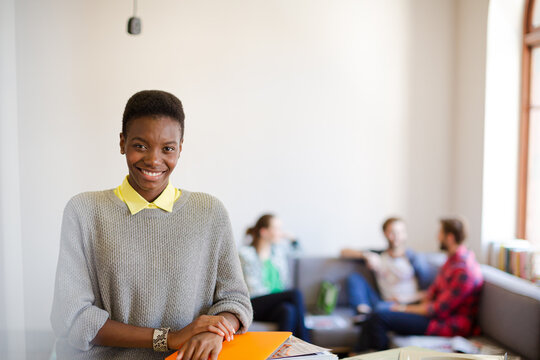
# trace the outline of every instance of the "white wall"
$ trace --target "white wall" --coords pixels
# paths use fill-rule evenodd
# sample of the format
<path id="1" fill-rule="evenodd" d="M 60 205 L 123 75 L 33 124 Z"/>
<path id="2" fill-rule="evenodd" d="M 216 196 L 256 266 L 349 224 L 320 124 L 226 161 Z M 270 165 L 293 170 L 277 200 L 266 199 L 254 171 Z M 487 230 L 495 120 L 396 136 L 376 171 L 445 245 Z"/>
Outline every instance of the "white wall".
<path id="1" fill-rule="evenodd" d="M 122 112 L 127 98 L 138 89 L 157 88 L 172 91 L 184 102 L 186 113 L 186 137 L 182 157 L 172 182 L 184 188 L 209 192 L 221 198 L 228 207 L 237 237 L 265 210 L 280 214 L 287 228 L 298 236 L 309 254 L 336 254 L 342 246 L 375 247 L 384 245 L 379 225 L 388 214 L 400 214 L 409 222 L 411 245 L 421 250 L 434 250 L 438 217 L 462 209 L 453 202 L 452 185 L 456 55 L 456 2 L 452 0 L 430 0 L 338 1 L 318 0 L 232 1 L 186 0 L 138 1 L 144 32 L 135 38 L 125 34 L 126 22 L 131 13 L 131 1 L 99 1 L 88 2 L 20 0 L 16 4 L 18 98 L 25 311 L 27 328 L 48 329 L 62 209 L 68 199 L 77 192 L 115 187 L 127 171 L 117 146 Z"/>
<path id="2" fill-rule="evenodd" d="M 454 94 L 455 104 L 453 116 L 453 158 L 452 171 L 453 183 L 451 188 L 452 206 L 452 212 L 468 219 L 469 231 L 467 243 L 470 248 L 474 250 L 478 257 L 482 259 L 482 236 L 481 232 L 482 216 L 482 181 L 484 154 L 484 113 L 486 82 L 486 53 L 488 13 L 489 1 L 485 0 L 470 1 L 466 0 L 458 0 L 457 5 L 456 30 L 455 73 L 455 81 Z"/>
<path id="3" fill-rule="evenodd" d="M 418 0 L 409 2 L 408 13 L 408 35 L 402 39 L 407 45 L 406 68 L 407 81 L 398 96 L 403 97 L 407 111 L 401 115 L 407 118 L 402 137 L 405 146 L 398 149 L 406 159 L 403 165 L 403 175 L 394 181 L 406 184 L 399 194 L 405 197 L 406 208 L 402 211 L 409 225 L 410 245 L 417 249 L 435 251 L 438 247 L 436 240 L 440 217 L 449 213 L 452 195 L 449 190 L 452 183 L 451 163 L 452 159 L 452 136 L 454 72 L 455 68 L 454 61 L 456 22 L 456 1 L 445 1 Z M 386 191 L 381 185 L 376 191 Z M 399 163 L 395 162 L 387 165 L 394 166 Z M 385 137 L 384 133 L 377 136 Z"/>
<path id="4" fill-rule="evenodd" d="M 20 359 L 25 357 L 25 321 L 23 283 L 23 259 L 21 241 L 19 166 L 17 108 L 16 90 L 17 88 L 15 46 L 15 2 L 11 0 L 0 0 L 0 156 L 0 295 L 0 358 L 7 359 Z"/>

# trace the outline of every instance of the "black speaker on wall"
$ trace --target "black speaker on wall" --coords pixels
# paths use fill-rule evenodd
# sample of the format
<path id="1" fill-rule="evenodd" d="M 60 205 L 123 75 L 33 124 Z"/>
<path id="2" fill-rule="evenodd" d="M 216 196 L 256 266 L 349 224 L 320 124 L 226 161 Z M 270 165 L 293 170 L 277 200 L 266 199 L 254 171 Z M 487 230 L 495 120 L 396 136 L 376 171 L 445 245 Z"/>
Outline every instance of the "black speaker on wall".
<path id="1" fill-rule="evenodd" d="M 134 0 L 133 5 L 133 17 L 129 18 L 127 26 L 127 32 L 132 35 L 136 35 L 140 34 L 141 30 L 141 19 L 136 16 L 137 8 L 137 0 Z"/>
<path id="2" fill-rule="evenodd" d="M 140 34 L 141 30 L 141 22 L 140 18 L 136 17 L 132 17 L 128 20 L 127 29 L 128 33 L 133 35 L 137 35 Z"/>

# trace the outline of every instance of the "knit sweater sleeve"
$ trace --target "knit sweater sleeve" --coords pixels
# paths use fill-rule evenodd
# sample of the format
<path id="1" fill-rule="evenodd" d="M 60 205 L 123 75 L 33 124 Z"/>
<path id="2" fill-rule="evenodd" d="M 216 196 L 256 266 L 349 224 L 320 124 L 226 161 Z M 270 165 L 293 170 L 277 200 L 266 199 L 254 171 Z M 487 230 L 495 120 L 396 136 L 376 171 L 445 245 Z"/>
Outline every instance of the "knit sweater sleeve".
<path id="1" fill-rule="evenodd" d="M 229 312 L 234 314 L 240 320 L 240 327 L 238 333 L 243 333 L 247 331 L 252 321 L 253 312 L 247 288 L 243 278 L 241 266 L 233 238 L 231 224 L 225 209 L 223 208 L 223 215 L 220 222 L 221 232 L 219 244 L 219 258 L 216 283 L 214 295 L 214 302 L 208 312 L 209 315 L 215 315 L 224 312 Z"/>
<path id="2" fill-rule="evenodd" d="M 92 348 L 91 342 L 109 317 L 108 312 L 94 305 L 96 300 L 91 272 L 92 265 L 84 251 L 83 231 L 72 199 L 66 206 L 63 217 L 61 234 L 60 249 L 56 276 L 51 321 L 54 332 L 58 338 L 62 338 L 72 346 L 80 350 L 86 351 Z"/>

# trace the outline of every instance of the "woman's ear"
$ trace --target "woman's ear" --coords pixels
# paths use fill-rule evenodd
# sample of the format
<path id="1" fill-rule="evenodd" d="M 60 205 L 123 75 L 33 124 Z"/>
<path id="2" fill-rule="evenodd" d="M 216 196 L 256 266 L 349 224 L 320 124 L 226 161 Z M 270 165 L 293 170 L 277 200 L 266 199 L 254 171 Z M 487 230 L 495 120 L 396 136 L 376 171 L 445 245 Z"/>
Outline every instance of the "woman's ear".
<path id="1" fill-rule="evenodd" d="M 119 141 L 120 148 L 120 152 L 122 155 L 125 154 L 124 148 L 125 144 L 125 141 L 124 134 L 122 133 L 119 134 L 120 138 L 120 143 Z"/>

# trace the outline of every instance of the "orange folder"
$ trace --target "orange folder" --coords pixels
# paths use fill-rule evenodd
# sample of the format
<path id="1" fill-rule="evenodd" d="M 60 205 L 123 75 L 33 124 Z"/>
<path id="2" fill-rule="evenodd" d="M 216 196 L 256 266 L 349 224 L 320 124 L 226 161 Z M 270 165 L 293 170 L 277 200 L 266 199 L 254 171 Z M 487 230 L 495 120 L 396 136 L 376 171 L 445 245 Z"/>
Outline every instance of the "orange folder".
<path id="1" fill-rule="evenodd" d="M 229 342 L 225 341 L 224 340 L 222 350 L 218 356 L 218 360 L 265 360 L 273 354 L 292 334 L 291 332 L 248 332 L 240 335 L 235 335 L 233 340 Z M 177 351 L 166 358 L 165 360 L 175 360 L 178 353 Z"/>

